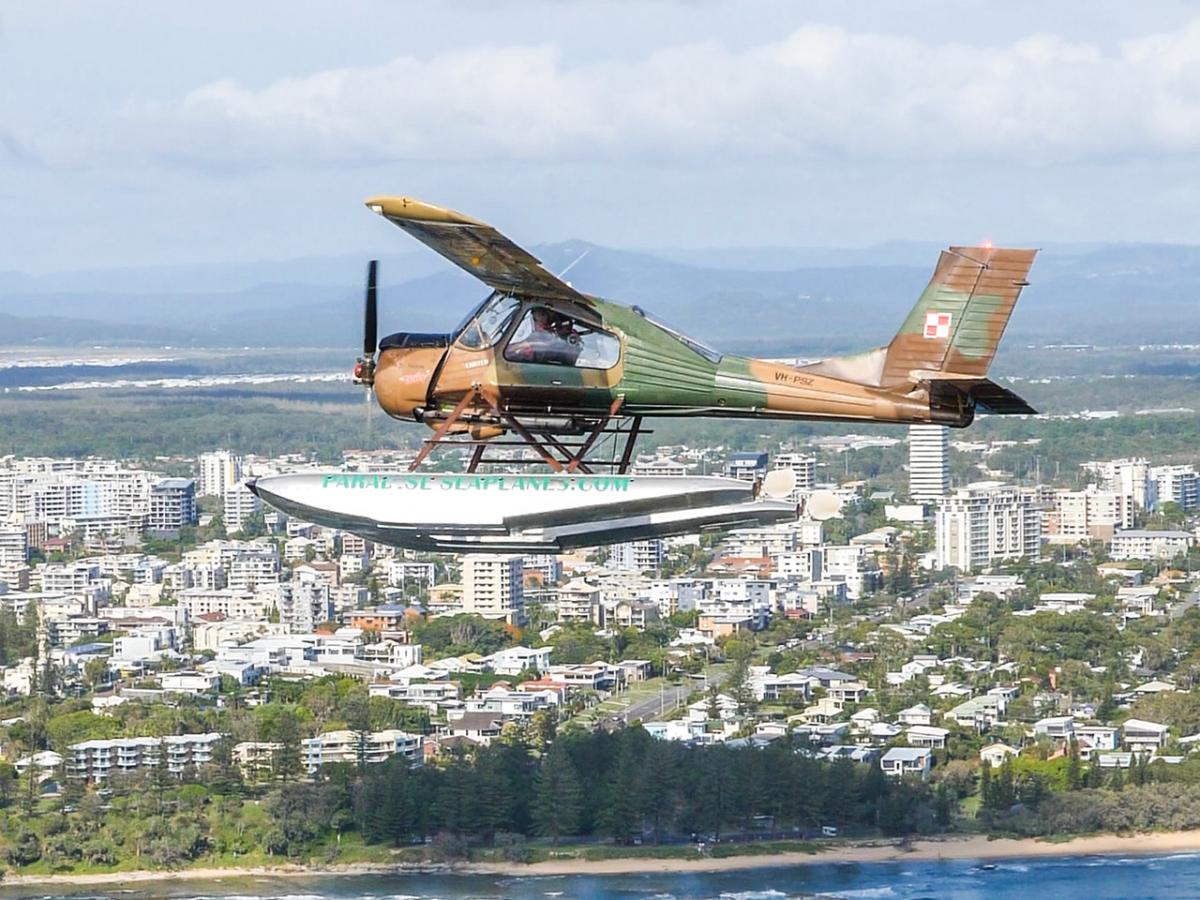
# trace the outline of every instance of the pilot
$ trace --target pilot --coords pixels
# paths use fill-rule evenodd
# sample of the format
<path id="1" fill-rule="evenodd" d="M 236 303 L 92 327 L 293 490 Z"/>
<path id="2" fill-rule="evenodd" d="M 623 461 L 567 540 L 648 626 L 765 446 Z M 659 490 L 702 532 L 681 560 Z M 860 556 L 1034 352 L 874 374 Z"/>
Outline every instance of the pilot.
<path id="1" fill-rule="evenodd" d="M 530 311 L 532 330 L 523 340 L 511 346 L 509 355 L 513 358 L 536 363 L 573 366 L 582 351 L 581 340 L 569 318 L 557 315 L 546 307 L 535 307 Z"/>

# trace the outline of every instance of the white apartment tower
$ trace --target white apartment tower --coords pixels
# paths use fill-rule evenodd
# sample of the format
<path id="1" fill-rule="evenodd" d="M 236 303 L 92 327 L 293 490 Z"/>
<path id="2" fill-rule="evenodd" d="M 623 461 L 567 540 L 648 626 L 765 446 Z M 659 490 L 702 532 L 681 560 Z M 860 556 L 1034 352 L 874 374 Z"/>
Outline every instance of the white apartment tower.
<path id="1" fill-rule="evenodd" d="M 0 566 L 11 565 L 24 565 L 28 559 L 28 534 L 24 524 L 14 523 L 8 525 L 0 524 Z"/>
<path id="2" fill-rule="evenodd" d="M 961 489 L 946 497 L 939 505 L 936 518 L 937 563 L 941 567 L 953 567 L 962 572 L 975 571 L 1005 560 L 1040 558 L 1041 528 L 1041 512 L 1034 500 L 1033 492 L 994 482 L 978 482 Z"/>
<path id="3" fill-rule="evenodd" d="M 909 426 L 909 492 L 911 500 L 918 503 L 935 502 L 946 496 L 949 491 L 949 435 L 947 426 L 918 424 Z"/>
<path id="4" fill-rule="evenodd" d="M 1185 510 L 1193 510 L 1200 506 L 1200 477 L 1193 466 L 1189 465 L 1154 466 L 1149 473 L 1155 484 L 1156 506 L 1169 502 L 1176 504 Z"/>
<path id="5" fill-rule="evenodd" d="M 201 454 L 199 458 L 200 475 L 197 496 L 223 496 L 229 488 L 239 483 L 242 477 L 243 458 L 225 449 Z"/>
<path id="6" fill-rule="evenodd" d="M 481 554 L 468 554 L 461 557 L 463 591 L 462 604 L 463 612 L 493 619 L 502 619 L 512 624 L 521 624 L 524 620 L 523 575 L 523 558 L 519 555 Z"/>
<path id="7" fill-rule="evenodd" d="M 661 539 L 653 538 L 646 540 L 622 543 L 611 545 L 608 550 L 607 561 L 608 566 L 621 571 L 640 572 L 657 570 L 661 565 L 665 556 L 665 545 Z"/>
<path id="8" fill-rule="evenodd" d="M 1133 503 L 1130 494 L 1098 490 L 1092 485 L 1086 489 L 1078 491 L 1058 490 L 1053 493 L 1053 506 L 1045 517 L 1045 530 L 1050 543 L 1061 544 L 1071 544 L 1095 540 L 1109 542 L 1116 531 L 1133 527 Z"/>
<path id="9" fill-rule="evenodd" d="M 788 499 L 793 502 L 799 502 L 802 494 L 812 490 L 816 482 L 816 457 L 798 453 L 784 453 L 776 456 L 774 469 L 789 469 L 795 474 L 795 486 Z"/>
<path id="10" fill-rule="evenodd" d="M 236 482 L 225 489 L 223 496 L 223 524 L 227 535 L 242 531 L 247 519 L 263 511 L 262 501 L 241 482 Z"/>
<path id="11" fill-rule="evenodd" d="M 1135 506 L 1142 509 L 1152 509 L 1156 503 L 1157 483 L 1152 475 L 1150 464 L 1145 458 L 1094 461 L 1083 463 L 1082 468 L 1096 476 L 1100 490 L 1130 495 Z"/>

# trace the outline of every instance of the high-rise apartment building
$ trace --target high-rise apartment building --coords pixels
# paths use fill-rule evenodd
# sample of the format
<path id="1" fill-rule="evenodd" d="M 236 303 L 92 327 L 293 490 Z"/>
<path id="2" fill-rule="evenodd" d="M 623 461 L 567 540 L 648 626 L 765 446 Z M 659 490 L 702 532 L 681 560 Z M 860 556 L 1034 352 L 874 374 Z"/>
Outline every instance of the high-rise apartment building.
<path id="1" fill-rule="evenodd" d="M 1051 499 L 1052 505 L 1045 515 L 1045 533 L 1050 543 L 1071 544 L 1095 540 L 1109 542 L 1116 530 L 1132 528 L 1133 522 L 1133 504 L 1131 495 L 1115 492 L 1098 490 L 1093 485 L 1084 490 L 1078 491 L 1060 490 L 1054 491 Z"/>
<path id="2" fill-rule="evenodd" d="M 661 539 L 654 538 L 640 541 L 627 542 L 611 545 L 608 549 L 607 564 L 612 568 L 623 571 L 642 572 L 657 570 L 665 557 L 665 545 Z"/>
<path id="3" fill-rule="evenodd" d="M 1193 465 L 1169 465 L 1153 467 L 1149 472 L 1155 486 L 1155 506 L 1170 502 L 1176 504 L 1185 510 L 1193 510 L 1200 506 L 1200 479 Z"/>
<path id="4" fill-rule="evenodd" d="M 762 478 L 766 473 L 769 457 L 767 452 L 761 451 L 752 451 L 748 452 L 736 452 L 730 455 L 726 463 L 724 473 L 728 477 L 753 482 Z"/>
<path id="5" fill-rule="evenodd" d="M 462 607 L 464 612 L 494 619 L 502 619 L 513 624 L 522 624 L 524 617 L 523 573 L 523 558 L 519 555 L 483 554 L 468 554 L 461 557 L 463 590 Z"/>
<path id="6" fill-rule="evenodd" d="M 799 502 L 802 494 L 809 492 L 814 488 L 816 481 L 816 460 L 815 456 L 798 453 L 786 453 L 776 455 L 774 469 L 789 469 L 795 474 L 795 484 L 793 490 L 788 499 L 792 502 Z"/>
<path id="7" fill-rule="evenodd" d="M 227 487 L 224 492 L 223 513 L 223 522 L 226 534 L 233 534 L 243 530 L 247 520 L 263 511 L 263 502 L 242 483 L 238 482 Z"/>
<path id="8" fill-rule="evenodd" d="M 909 489 L 910 499 L 918 503 L 935 502 L 948 495 L 950 485 L 949 470 L 949 436 L 947 427 L 939 425 L 910 425 L 909 430 Z"/>
<path id="9" fill-rule="evenodd" d="M 1151 467 L 1148 460 L 1141 458 L 1101 461 L 1091 461 L 1082 464 L 1082 468 L 1094 476 L 1100 490 L 1130 495 L 1136 508 L 1152 509 L 1156 502 L 1157 484 L 1151 474 Z"/>
<path id="10" fill-rule="evenodd" d="M 243 462 L 242 458 L 226 450 L 219 450 L 199 455 L 199 482 L 197 490 L 197 496 L 212 496 L 223 497 L 228 489 L 241 481 Z"/>
<path id="11" fill-rule="evenodd" d="M 0 524 L 0 566 L 25 564 L 28 559 L 28 534 L 24 524 L 14 523 L 12 524 Z"/>
<path id="12" fill-rule="evenodd" d="M 191 478 L 166 478 L 158 482 L 150 489 L 148 531 L 155 536 L 172 538 L 178 535 L 180 530 L 184 527 L 196 524 L 198 520 L 196 502 L 195 483 Z"/>
<path id="13" fill-rule="evenodd" d="M 1032 491 L 992 482 L 978 482 L 956 491 L 939 504 L 936 519 L 937 562 L 940 567 L 952 567 L 964 572 L 975 571 L 1005 560 L 1025 559 L 1040 560 L 1042 514 Z"/>

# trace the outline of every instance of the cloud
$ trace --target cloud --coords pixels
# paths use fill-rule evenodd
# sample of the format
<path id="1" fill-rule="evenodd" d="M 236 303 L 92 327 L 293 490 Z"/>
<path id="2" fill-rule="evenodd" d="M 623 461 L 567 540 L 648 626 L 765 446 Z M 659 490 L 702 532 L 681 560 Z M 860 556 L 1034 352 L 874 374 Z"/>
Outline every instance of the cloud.
<path id="1" fill-rule="evenodd" d="M 255 88 L 226 79 L 201 86 L 172 103 L 131 105 L 125 117 L 159 156 L 211 165 L 294 162 L 348 165 L 421 160 L 478 161 L 502 159 L 542 162 L 764 159 L 812 163 L 828 160 L 962 160 L 1043 163 L 1086 162 L 1196 152 L 1200 147 L 1200 24 L 1200 19 L 1181 30 L 1130 40 L 1110 49 L 1040 33 L 999 48 L 958 42 L 939 43 L 825 26 L 804 26 L 779 41 L 734 50 L 717 41 L 665 48 L 637 59 L 578 63 L 552 46 L 478 47 L 429 57 L 401 56 L 379 66 L 332 69 Z"/>

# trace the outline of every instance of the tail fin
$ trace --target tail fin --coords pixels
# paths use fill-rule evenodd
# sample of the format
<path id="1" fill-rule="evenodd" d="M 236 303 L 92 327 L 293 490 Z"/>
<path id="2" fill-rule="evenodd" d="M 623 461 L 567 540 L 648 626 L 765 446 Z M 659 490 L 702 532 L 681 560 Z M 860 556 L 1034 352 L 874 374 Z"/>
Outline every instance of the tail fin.
<path id="1" fill-rule="evenodd" d="M 929 380 L 938 373 L 981 378 L 987 373 L 1033 262 L 1037 250 L 978 247 L 952 247 L 942 252 L 933 276 L 901 328 L 886 349 L 879 384 L 887 388 Z"/>

